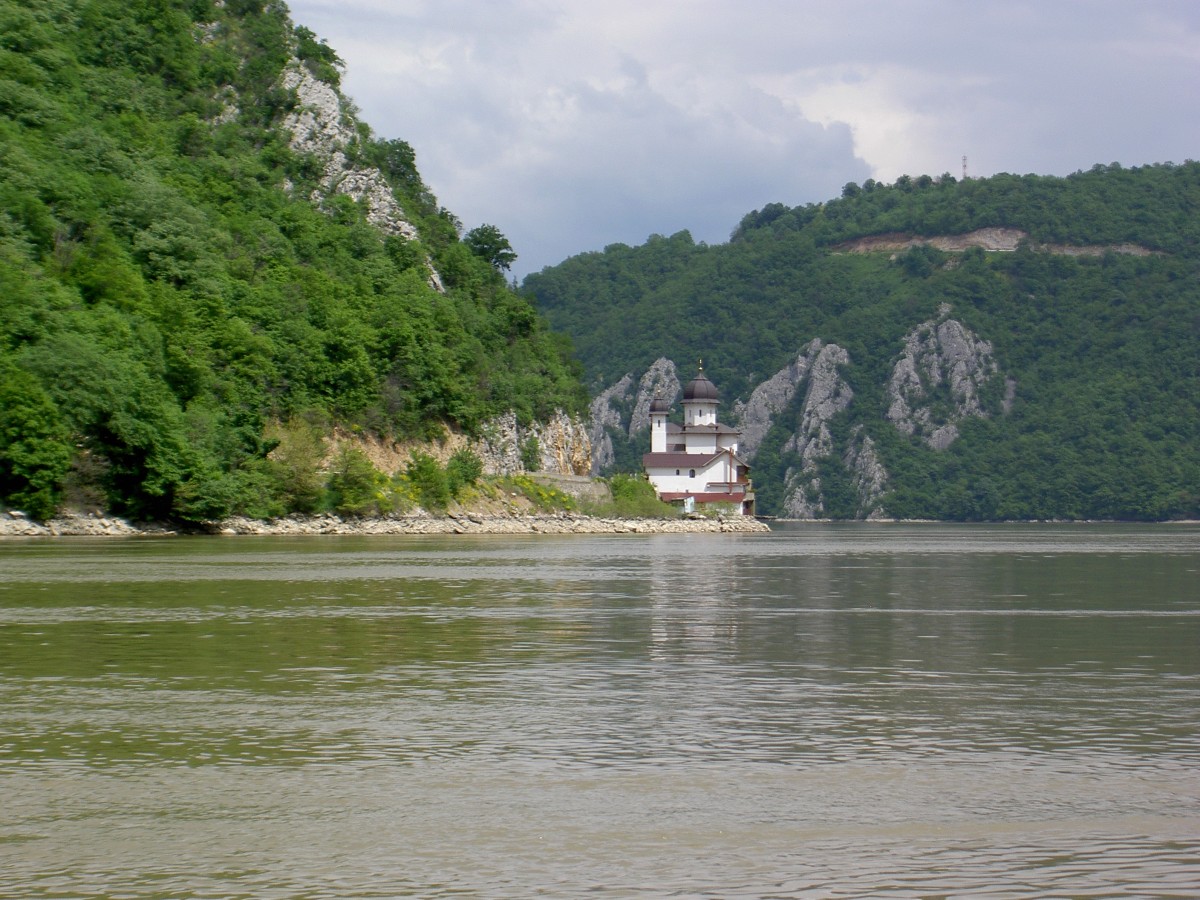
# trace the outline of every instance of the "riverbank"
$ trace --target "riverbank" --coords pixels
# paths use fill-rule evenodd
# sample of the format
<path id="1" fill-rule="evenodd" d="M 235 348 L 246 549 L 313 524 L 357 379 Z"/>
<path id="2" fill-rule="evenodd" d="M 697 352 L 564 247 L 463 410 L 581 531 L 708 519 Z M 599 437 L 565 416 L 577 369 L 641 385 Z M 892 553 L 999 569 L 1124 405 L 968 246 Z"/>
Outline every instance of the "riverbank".
<path id="1" fill-rule="evenodd" d="M 107 536 L 117 537 L 164 536 L 180 534 L 259 535 L 552 534 L 762 533 L 771 531 L 767 525 L 751 517 L 723 516 L 712 518 L 647 519 L 593 517 L 569 513 L 514 515 L 455 514 L 443 516 L 415 515 L 386 518 L 345 518 L 334 515 L 291 516 L 273 520 L 262 520 L 234 517 L 183 532 L 169 525 L 158 523 L 132 523 L 118 517 L 87 514 L 58 516 L 45 522 L 37 522 L 19 514 L 7 513 L 0 516 L 0 537 Z"/>

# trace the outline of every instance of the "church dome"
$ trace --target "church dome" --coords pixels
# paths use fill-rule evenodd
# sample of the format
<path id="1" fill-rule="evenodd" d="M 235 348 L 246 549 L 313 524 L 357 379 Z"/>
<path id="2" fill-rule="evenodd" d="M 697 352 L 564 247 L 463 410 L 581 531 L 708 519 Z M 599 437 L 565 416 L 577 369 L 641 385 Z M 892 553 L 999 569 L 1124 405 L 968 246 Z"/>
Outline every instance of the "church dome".
<path id="1" fill-rule="evenodd" d="M 649 410 L 650 414 L 661 413 L 670 413 L 670 402 L 660 396 L 656 396 L 650 403 Z"/>
<path id="2" fill-rule="evenodd" d="M 683 402 L 694 401 L 705 401 L 716 402 L 719 398 L 716 386 L 701 371 L 695 378 L 687 383 L 683 390 Z"/>

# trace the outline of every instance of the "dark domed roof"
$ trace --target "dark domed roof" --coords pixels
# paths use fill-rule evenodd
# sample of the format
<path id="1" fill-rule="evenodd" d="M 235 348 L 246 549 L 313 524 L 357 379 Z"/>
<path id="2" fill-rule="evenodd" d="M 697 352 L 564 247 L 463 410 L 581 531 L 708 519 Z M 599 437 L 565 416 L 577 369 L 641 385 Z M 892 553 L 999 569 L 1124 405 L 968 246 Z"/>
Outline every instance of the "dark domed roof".
<path id="1" fill-rule="evenodd" d="M 650 403 L 649 411 L 651 414 L 658 413 L 669 413 L 671 406 L 670 402 L 660 396 L 656 396 Z"/>
<path id="2" fill-rule="evenodd" d="M 694 379 L 687 383 L 683 390 L 683 402 L 694 401 L 717 401 L 719 397 L 716 387 L 701 371 Z"/>

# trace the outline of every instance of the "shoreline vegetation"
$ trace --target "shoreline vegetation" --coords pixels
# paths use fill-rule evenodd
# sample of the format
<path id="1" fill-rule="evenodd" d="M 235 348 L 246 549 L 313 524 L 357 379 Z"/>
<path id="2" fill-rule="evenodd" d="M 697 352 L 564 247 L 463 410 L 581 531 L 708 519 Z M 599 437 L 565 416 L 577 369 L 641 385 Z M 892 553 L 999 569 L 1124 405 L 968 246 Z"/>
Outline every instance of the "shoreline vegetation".
<path id="1" fill-rule="evenodd" d="M 40 523 L 20 513 L 9 512 L 0 517 L 0 537 L 139 537 L 193 535 L 277 535 L 281 536 L 324 535 L 566 534 L 768 533 L 769 526 L 753 517 L 730 515 L 690 518 L 657 518 L 592 516 L 571 512 L 521 514 L 495 514 L 453 513 L 438 515 L 423 513 L 389 517 L 345 517 L 334 514 L 297 515 L 268 520 L 233 517 L 195 527 L 179 528 L 167 523 L 135 523 L 119 517 L 88 513 L 59 515 Z"/>

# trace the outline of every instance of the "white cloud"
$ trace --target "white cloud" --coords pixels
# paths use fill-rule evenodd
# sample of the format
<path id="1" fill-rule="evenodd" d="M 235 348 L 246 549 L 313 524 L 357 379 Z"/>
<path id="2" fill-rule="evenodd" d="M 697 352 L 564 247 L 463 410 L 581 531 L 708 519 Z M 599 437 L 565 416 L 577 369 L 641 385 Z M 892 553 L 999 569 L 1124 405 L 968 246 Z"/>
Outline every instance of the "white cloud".
<path id="1" fill-rule="evenodd" d="M 327 40 L 348 63 L 344 86 L 376 133 L 412 143 L 423 176 L 439 199 L 470 227 L 485 221 L 502 228 L 520 254 L 519 274 L 557 262 L 569 254 L 688 228 L 698 240 L 723 241 L 744 213 L 773 201 L 796 204 L 835 197 L 846 181 L 958 170 L 964 152 L 975 176 L 1001 171 L 1062 174 L 1100 162 L 1135 164 L 1190 158 L 1200 140 L 1200 98 L 1194 89 L 1200 70 L 1200 4 L 1184 2 L 989 0 L 968 4 L 946 0 L 826 3 L 815 0 L 610 0 L 602 5 L 580 0 L 502 0 L 485 4 L 460 0 L 294 0 L 292 17 Z"/>

